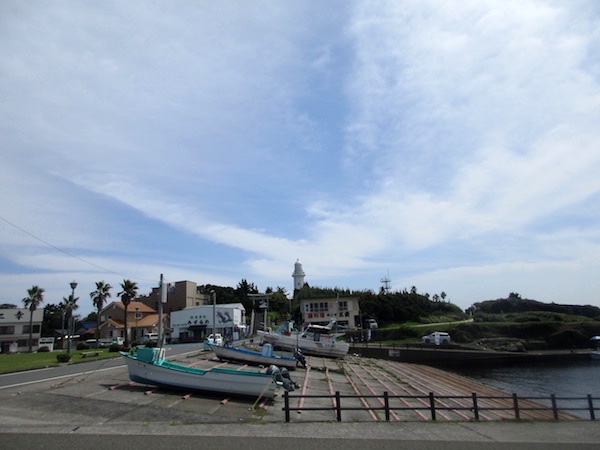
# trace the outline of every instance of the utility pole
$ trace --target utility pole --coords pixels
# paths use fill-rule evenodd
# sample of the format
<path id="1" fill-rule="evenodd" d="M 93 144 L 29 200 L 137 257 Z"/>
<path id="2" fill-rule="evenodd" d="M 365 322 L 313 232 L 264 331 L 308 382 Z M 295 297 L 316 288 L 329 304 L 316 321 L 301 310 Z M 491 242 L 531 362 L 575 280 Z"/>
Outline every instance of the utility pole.
<path id="1" fill-rule="evenodd" d="M 158 314 L 159 315 L 158 322 L 158 342 L 161 349 L 163 345 L 163 304 L 167 301 L 166 294 L 166 290 L 163 281 L 163 274 L 160 275 L 159 291 Z"/>
<path id="2" fill-rule="evenodd" d="M 213 343 L 216 344 L 216 292 L 212 289 L 210 292 L 211 298 L 212 296 L 213 308 L 212 327 Z"/>

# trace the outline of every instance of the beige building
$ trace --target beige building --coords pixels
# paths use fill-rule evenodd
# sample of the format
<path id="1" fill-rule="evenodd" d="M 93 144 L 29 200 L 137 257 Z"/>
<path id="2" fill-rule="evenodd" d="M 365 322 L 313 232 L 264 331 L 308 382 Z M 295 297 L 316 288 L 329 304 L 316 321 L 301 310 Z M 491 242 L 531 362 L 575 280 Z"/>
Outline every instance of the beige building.
<path id="1" fill-rule="evenodd" d="M 127 325 L 130 343 L 138 340 L 148 333 L 158 333 L 159 315 L 156 310 L 139 301 L 133 301 L 128 305 L 127 312 Z M 119 301 L 112 302 L 100 311 L 100 337 L 110 339 L 120 337 L 125 339 L 125 309 L 123 303 Z M 169 325 L 168 314 L 163 314 L 163 330 L 168 331 Z"/>
<path id="2" fill-rule="evenodd" d="M 170 284 L 167 290 L 167 302 L 163 304 L 163 313 L 169 314 L 173 311 L 177 311 L 192 307 L 201 306 L 210 303 L 208 294 L 201 293 L 201 289 L 196 283 L 189 281 L 180 281 Z M 159 287 L 154 287 L 149 295 L 141 297 L 135 300 L 143 303 L 156 311 L 159 309 L 160 295 Z"/>
<path id="3" fill-rule="evenodd" d="M 334 298 L 312 299 L 305 299 L 301 300 L 300 305 L 303 321 L 304 324 L 328 324 L 332 319 L 336 319 L 338 326 L 351 329 L 357 327 L 360 322 L 359 318 L 360 314 L 358 297 L 338 297 Z"/>

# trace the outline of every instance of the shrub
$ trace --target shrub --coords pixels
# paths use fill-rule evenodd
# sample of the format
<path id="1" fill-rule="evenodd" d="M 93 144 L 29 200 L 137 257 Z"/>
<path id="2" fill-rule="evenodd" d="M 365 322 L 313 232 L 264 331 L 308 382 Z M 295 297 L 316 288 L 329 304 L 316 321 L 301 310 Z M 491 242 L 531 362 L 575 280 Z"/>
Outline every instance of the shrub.
<path id="1" fill-rule="evenodd" d="M 39 348 L 38 348 L 37 352 L 50 352 L 50 350 L 48 346 L 43 346 Z"/>
<path id="2" fill-rule="evenodd" d="M 60 353 L 56 355 L 56 357 L 58 362 L 69 362 L 71 358 L 71 355 L 67 353 Z"/>
<path id="3" fill-rule="evenodd" d="M 123 345 L 113 344 L 111 344 L 108 351 L 111 352 L 118 352 L 122 351 L 127 352 L 129 349 Z"/>
<path id="4" fill-rule="evenodd" d="M 79 350 L 86 350 L 90 348 L 88 345 L 83 342 L 79 342 L 81 343 L 78 343 L 76 349 Z"/>

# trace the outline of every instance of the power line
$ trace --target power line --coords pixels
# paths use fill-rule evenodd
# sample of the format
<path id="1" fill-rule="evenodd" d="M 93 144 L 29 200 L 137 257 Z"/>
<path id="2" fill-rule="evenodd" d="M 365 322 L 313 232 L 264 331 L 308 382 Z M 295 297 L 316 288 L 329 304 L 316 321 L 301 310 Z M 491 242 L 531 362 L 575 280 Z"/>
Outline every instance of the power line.
<path id="1" fill-rule="evenodd" d="M 33 238 L 58 251 L 63 253 L 68 256 L 76 259 L 103 271 L 117 275 L 122 276 L 128 279 L 132 279 L 142 281 L 156 281 L 152 280 L 130 277 L 121 273 L 108 269 L 71 253 L 52 244 L 26 230 L 5 218 L 0 215 L 0 219 L 22 232 Z"/>

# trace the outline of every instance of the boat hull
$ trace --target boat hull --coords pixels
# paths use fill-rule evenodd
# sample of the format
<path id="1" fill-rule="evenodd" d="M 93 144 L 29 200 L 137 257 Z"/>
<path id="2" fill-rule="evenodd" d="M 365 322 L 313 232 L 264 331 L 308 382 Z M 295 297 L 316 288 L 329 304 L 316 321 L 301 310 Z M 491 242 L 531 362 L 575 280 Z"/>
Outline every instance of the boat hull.
<path id="1" fill-rule="evenodd" d="M 223 347 L 210 344 L 209 345 L 211 349 L 219 359 L 242 362 L 247 364 L 269 366 L 274 365 L 280 368 L 285 368 L 289 370 L 296 370 L 297 359 L 273 355 L 271 358 L 258 352 L 230 347 Z"/>
<path id="2" fill-rule="evenodd" d="M 275 347 L 277 347 L 292 351 L 298 348 L 305 354 L 343 359 L 347 354 L 349 350 L 349 343 L 337 341 L 335 339 L 321 336 L 319 340 L 294 334 L 289 335 L 258 331 L 258 335 L 266 342 L 271 344 Z"/>
<path id="3" fill-rule="evenodd" d="M 261 397 L 270 398 L 274 397 L 277 386 L 271 375 L 257 372 L 217 368 L 206 370 L 196 369 L 167 362 L 147 362 L 138 360 L 134 355 L 123 355 L 127 365 L 130 379 L 136 382 L 170 388 L 182 389 L 208 393 L 213 393 L 244 397 Z"/>

